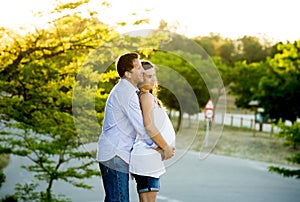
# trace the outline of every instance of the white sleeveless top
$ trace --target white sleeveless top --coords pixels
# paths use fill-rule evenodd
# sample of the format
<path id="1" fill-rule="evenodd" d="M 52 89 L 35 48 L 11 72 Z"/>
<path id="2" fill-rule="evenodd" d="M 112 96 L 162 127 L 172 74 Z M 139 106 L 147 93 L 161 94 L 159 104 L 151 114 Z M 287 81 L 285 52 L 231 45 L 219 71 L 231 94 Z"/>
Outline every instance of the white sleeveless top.
<path id="1" fill-rule="evenodd" d="M 161 154 L 153 148 L 151 148 L 144 142 L 142 137 L 137 137 L 132 149 L 131 154 L 129 168 L 130 173 L 136 174 L 144 176 L 149 176 L 153 177 L 158 178 L 166 172 L 164 164 L 161 158 Z M 163 109 L 155 101 L 154 114 L 154 123 L 157 128 L 167 143 L 168 145 L 175 146 L 175 132 L 172 124 L 165 110 Z"/>

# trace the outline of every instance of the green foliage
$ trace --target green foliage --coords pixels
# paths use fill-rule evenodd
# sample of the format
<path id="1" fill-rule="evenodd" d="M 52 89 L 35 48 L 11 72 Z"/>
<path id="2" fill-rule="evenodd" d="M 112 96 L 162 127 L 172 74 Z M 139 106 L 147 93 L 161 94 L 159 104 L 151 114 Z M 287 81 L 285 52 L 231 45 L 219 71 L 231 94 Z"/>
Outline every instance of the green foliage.
<path id="1" fill-rule="evenodd" d="M 211 34 L 208 36 L 193 38 L 199 44 L 212 56 L 220 57 L 221 61 L 217 59 L 214 59 L 223 77 L 225 85 L 229 87 L 231 92 L 236 98 L 236 105 L 240 108 L 250 108 L 249 101 L 254 100 L 259 100 L 259 107 L 264 108 L 265 114 L 277 123 L 280 118 L 294 122 L 299 115 L 300 110 L 297 99 L 300 95 L 299 58 L 300 43 L 299 40 L 292 43 L 278 43 L 274 45 L 269 45 L 272 44 L 265 39 L 264 44 L 260 38 L 249 36 L 245 36 L 236 40 L 224 39 L 219 35 Z M 223 64 L 228 65 L 227 69 Z"/>
<path id="2" fill-rule="evenodd" d="M 216 66 L 219 72 L 224 84 L 224 86 L 229 86 L 232 82 L 231 67 L 230 67 L 224 63 L 222 62 L 222 58 L 218 56 L 213 56 L 212 59 L 213 62 Z"/>
<path id="3" fill-rule="evenodd" d="M 252 100 L 259 100 L 259 107 L 264 108 L 264 113 L 270 117 L 270 119 L 276 122 L 281 118 L 284 120 L 288 120 L 295 122 L 297 117 L 299 117 L 300 107 L 298 103 L 298 98 L 300 95 L 300 70 L 299 66 L 300 56 L 300 42 L 298 41 L 293 44 L 289 43 L 285 44 L 278 43 L 278 51 L 272 58 L 268 57 L 266 61 L 247 63 L 246 61 L 242 62 L 236 62 L 234 68 L 227 73 L 225 78 L 231 78 L 230 88 L 230 92 L 236 96 L 236 106 L 242 108 L 250 108 L 249 103 Z"/>
<path id="4" fill-rule="evenodd" d="M 55 8 L 56 12 L 60 12 L 65 10 L 67 9 L 71 9 L 69 10 L 75 9 L 89 2 L 89 0 L 78 0 L 74 2 L 68 2 L 64 4 L 60 4 Z"/>
<path id="5" fill-rule="evenodd" d="M 151 37 L 141 37 L 126 35 L 121 37 L 106 25 L 93 18 L 83 18 L 75 13 L 63 16 L 52 22 L 50 27 L 45 30 L 37 30 L 24 36 L 20 36 L 3 29 L 1 33 L 1 53 L 0 60 L 2 65 L 0 69 L 0 115 L 6 130 L 1 131 L 0 142 L 0 153 L 8 153 L 25 157 L 30 159 L 33 164 L 22 167 L 35 174 L 35 178 L 48 183 L 45 191 L 35 192 L 36 186 L 24 185 L 18 185 L 16 197 L 26 200 L 35 201 L 66 201 L 51 193 L 55 181 L 62 180 L 75 186 L 87 189 L 92 188 L 81 180 L 99 175 L 99 171 L 91 167 L 95 162 L 91 155 L 95 151 L 86 151 L 81 145 L 95 141 L 99 137 L 105 102 L 108 94 L 118 79 L 113 62 L 122 53 L 135 50 L 146 55 L 147 50 L 157 49 L 160 41 L 166 38 L 165 34 L 160 32 L 150 33 Z M 71 4 L 58 9 L 72 8 L 78 4 Z"/>
<path id="6" fill-rule="evenodd" d="M 230 91 L 233 95 L 235 95 L 236 100 L 235 103 L 237 107 L 244 108 L 250 108 L 249 103 L 252 99 L 253 100 L 257 99 L 256 96 L 259 92 L 258 91 L 259 86 L 258 88 L 259 83 L 258 82 L 265 74 L 265 62 L 247 64 L 246 62 L 237 62 L 234 67 L 234 71 L 230 71 L 230 76 L 231 80 Z"/>
<path id="7" fill-rule="evenodd" d="M 39 185 L 32 182 L 29 183 L 24 183 L 26 184 L 22 185 L 18 183 L 15 188 L 16 189 L 16 193 L 14 195 L 18 200 L 19 201 L 38 201 L 43 201 L 40 199 L 40 195 L 39 193 L 34 191 L 38 186 Z"/>
<path id="8" fill-rule="evenodd" d="M 71 200 L 61 195 L 56 196 L 54 195 L 51 196 L 51 200 L 49 201 L 49 198 L 47 198 L 47 194 L 44 192 L 36 192 L 35 190 L 38 186 L 38 184 L 31 182 L 22 185 L 18 183 L 16 186 L 15 191 L 16 189 L 16 193 L 12 195 L 8 195 L 1 199 L 1 202 L 43 202 L 47 201 L 55 202 L 71 202 Z"/>
<path id="9" fill-rule="evenodd" d="M 285 143 L 286 146 L 291 146 L 295 149 L 299 149 L 300 143 L 300 124 L 297 122 L 295 122 L 290 126 L 285 125 L 284 122 L 283 123 L 281 119 L 277 125 L 280 129 L 280 131 L 276 134 L 278 137 L 282 137 L 285 138 L 286 142 Z M 298 163 L 300 164 L 300 160 Z"/>
<path id="10" fill-rule="evenodd" d="M 92 188 L 79 180 L 100 174 L 99 171 L 91 167 L 95 162 L 90 153 L 81 148 L 83 142 L 79 138 L 79 132 L 74 123 L 74 118 L 72 114 L 73 89 L 76 82 L 76 76 L 83 64 L 86 56 L 91 51 L 117 35 L 93 17 L 87 20 L 76 15 L 67 15 L 57 20 L 46 30 L 37 30 L 24 36 L 19 36 L 4 29 L 1 34 L 2 38 L 0 61 L 2 65 L 0 69 L 0 113 L 5 125 L 5 130 L 1 132 L 0 140 L 1 144 L 0 153 L 8 153 L 26 157 L 31 160 L 32 165 L 22 167 L 35 174 L 36 179 L 46 182 L 48 186 L 45 191 L 40 192 L 41 201 L 59 201 L 52 192 L 53 183 L 60 179 L 77 187 L 86 188 Z M 105 96 L 97 95 L 98 109 L 104 105 Z M 103 110 L 98 110 L 97 117 L 101 120 Z M 20 189 L 26 191 L 30 186 L 23 185 Z M 93 108 L 89 113 L 96 113 Z M 95 130 L 92 126 L 89 130 Z"/>
<path id="11" fill-rule="evenodd" d="M 203 80 L 199 74 L 193 66 L 186 61 L 176 55 L 170 53 L 166 53 L 158 51 L 150 57 L 151 61 L 158 66 L 157 74 L 158 78 L 159 85 L 161 86 L 158 95 L 160 99 L 168 108 L 178 110 L 182 110 L 187 113 L 192 114 L 198 113 L 200 109 L 199 103 L 201 107 L 205 102 L 205 94 L 208 98 L 208 92 Z M 196 100 L 192 97 L 194 92 L 196 96 Z M 175 78 L 177 82 L 173 82 Z"/>
<path id="12" fill-rule="evenodd" d="M 12 195 L 8 195 L 4 197 L 5 198 L 0 199 L 1 202 L 18 202 L 17 198 L 15 197 L 17 196 Z"/>
<path id="13" fill-rule="evenodd" d="M 211 56 L 215 56 L 217 55 L 217 51 L 215 45 L 216 43 L 220 41 L 220 35 L 214 35 L 212 34 L 209 36 L 198 37 L 194 39 L 196 43 L 197 43 L 202 47 L 204 48 L 207 53 Z"/>
<path id="14" fill-rule="evenodd" d="M 1 187 L 4 182 L 5 182 L 6 178 L 6 177 L 2 170 L 0 170 L 0 189 Z"/>
<path id="15" fill-rule="evenodd" d="M 236 61 L 247 61 L 248 64 L 256 62 L 266 61 L 265 60 L 269 54 L 269 53 L 268 49 L 263 46 L 257 37 L 247 36 L 245 36 L 237 40 L 237 52 L 240 54 L 236 54 Z"/>
<path id="16" fill-rule="evenodd" d="M 281 130 L 275 135 L 278 137 L 285 138 L 285 142 L 284 145 L 287 146 L 292 146 L 293 150 L 294 149 L 299 151 L 294 155 L 290 157 L 287 157 L 286 160 L 294 164 L 296 164 L 300 165 L 300 153 L 299 149 L 300 141 L 300 123 L 296 122 L 295 122 L 290 126 L 285 125 L 282 121 L 281 119 L 278 124 L 279 129 Z M 300 169 L 295 169 L 283 168 L 276 166 L 269 166 L 269 171 L 278 173 L 284 176 L 285 177 L 296 177 L 296 178 L 300 179 Z"/>
<path id="17" fill-rule="evenodd" d="M 295 177 L 299 179 L 300 179 L 300 169 L 298 170 L 293 170 L 285 168 L 282 168 L 274 166 L 270 166 L 269 169 L 270 172 L 275 172 L 280 174 L 285 177 Z"/>
<path id="18" fill-rule="evenodd" d="M 220 57 L 223 63 L 233 68 L 236 62 L 240 62 L 244 61 L 248 64 L 255 62 L 265 61 L 268 56 L 272 56 L 274 53 L 274 46 L 270 46 L 268 40 L 262 43 L 260 39 L 256 37 L 252 36 L 244 36 L 235 40 L 221 37 L 219 34 L 215 34 L 211 33 L 209 36 L 197 37 L 193 39 L 204 48 L 211 57 L 216 56 Z"/>
<path id="19" fill-rule="evenodd" d="M 298 99 L 300 95 L 300 40 L 293 44 L 289 43 L 285 44 L 279 44 L 278 47 L 279 53 L 275 54 L 273 58 L 269 58 L 266 64 L 266 69 L 265 67 L 266 74 L 262 78 L 259 83 L 259 87 L 257 95 L 258 99 L 260 102 L 261 106 L 265 109 L 265 113 L 269 114 L 270 118 L 275 119 L 277 122 L 280 118 L 284 120 L 289 120 L 295 123 L 296 118 L 300 116 L 300 107 L 298 103 Z"/>

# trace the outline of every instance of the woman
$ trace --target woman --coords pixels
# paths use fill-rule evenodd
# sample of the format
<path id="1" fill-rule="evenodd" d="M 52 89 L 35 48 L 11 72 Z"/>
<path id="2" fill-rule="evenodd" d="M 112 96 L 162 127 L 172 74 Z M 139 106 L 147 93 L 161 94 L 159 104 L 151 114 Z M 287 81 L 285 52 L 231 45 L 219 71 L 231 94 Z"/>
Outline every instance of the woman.
<path id="1" fill-rule="evenodd" d="M 164 159 L 164 152 L 163 148 L 149 146 L 149 139 L 152 141 L 162 136 L 168 147 L 173 147 L 173 152 L 175 145 L 175 132 L 167 114 L 160 104 L 157 99 L 152 93 L 156 83 L 156 79 L 154 65 L 148 61 L 142 61 L 142 65 L 144 69 L 144 81 L 138 85 L 139 87 L 139 96 L 141 108 L 143 113 L 144 125 L 148 134 L 147 137 L 138 136 L 133 146 L 133 149 L 131 153 L 130 166 L 130 172 L 135 179 L 137 184 L 137 189 L 139 196 L 140 202 L 155 202 L 156 200 L 157 193 L 160 187 L 160 176 L 166 172 L 163 161 Z"/>

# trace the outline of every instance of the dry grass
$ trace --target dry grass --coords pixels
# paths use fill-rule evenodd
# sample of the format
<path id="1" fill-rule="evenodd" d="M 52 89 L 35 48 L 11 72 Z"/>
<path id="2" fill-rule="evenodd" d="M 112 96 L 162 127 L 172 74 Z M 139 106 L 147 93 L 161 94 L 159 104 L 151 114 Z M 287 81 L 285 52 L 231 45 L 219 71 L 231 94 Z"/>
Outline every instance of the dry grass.
<path id="1" fill-rule="evenodd" d="M 9 155 L 7 154 L 4 154 L 0 155 L 0 170 L 4 168 L 8 165 L 9 161 Z"/>
<path id="2" fill-rule="evenodd" d="M 259 132 L 254 138 L 252 131 L 247 131 L 239 129 L 231 128 L 226 127 L 220 139 L 213 152 L 217 154 L 227 155 L 242 158 L 251 159 L 261 161 L 281 164 L 290 165 L 290 163 L 285 159 L 296 153 L 296 151 L 290 148 L 283 146 L 284 140 L 283 138 L 270 137 L 268 133 Z"/>
<path id="3" fill-rule="evenodd" d="M 284 139 L 275 137 L 271 137 L 269 133 L 261 132 L 256 132 L 256 136 L 253 136 L 253 131 L 249 129 L 241 128 L 229 127 L 225 126 L 222 130 L 219 128 L 213 128 L 209 135 L 209 139 L 208 150 L 215 154 L 219 154 L 223 155 L 236 157 L 245 159 L 249 159 L 286 165 L 293 165 L 284 158 L 289 157 L 298 152 L 288 147 L 283 146 Z M 177 139 L 176 144 L 178 149 L 184 149 L 188 148 L 192 150 L 198 151 L 203 150 L 205 131 L 204 122 L 198 125 L 185 122 L 183 127 L 177 134 Z M 220 127 L 218 126 L 212 126 L 215 127 Z M 221 133 L 218 131 L 223 131 Z"/>

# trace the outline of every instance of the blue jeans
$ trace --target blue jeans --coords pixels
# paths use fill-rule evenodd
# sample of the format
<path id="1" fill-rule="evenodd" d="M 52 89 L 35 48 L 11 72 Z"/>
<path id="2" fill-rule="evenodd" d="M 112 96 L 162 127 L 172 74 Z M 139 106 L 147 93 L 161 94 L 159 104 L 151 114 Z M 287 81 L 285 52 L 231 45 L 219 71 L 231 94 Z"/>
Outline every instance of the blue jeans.
<path id="1" fill-rule="evenodd" d="M 105 193 L 105 202 L 129 202 L 129 165 L 119 157 L 115 155 L 115 157 L 108 161 L 104 162 L 100 162 L 99 164 L 102 176 Z"/>

